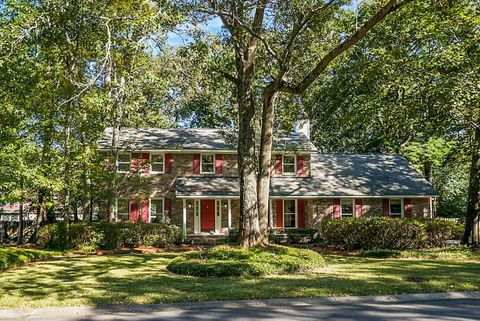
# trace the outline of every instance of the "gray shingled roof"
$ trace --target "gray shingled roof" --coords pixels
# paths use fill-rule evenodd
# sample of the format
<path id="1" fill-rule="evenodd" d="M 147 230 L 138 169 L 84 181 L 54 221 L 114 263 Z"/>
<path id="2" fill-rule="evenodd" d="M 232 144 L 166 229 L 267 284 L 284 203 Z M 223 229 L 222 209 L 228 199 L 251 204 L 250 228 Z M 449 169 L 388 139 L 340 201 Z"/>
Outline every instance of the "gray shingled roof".
<path id="1" fill-rule="evenodd" d="M 176 128 L 170 129 L 148 128 L 122 128 L 120 132 L 118 145 L 121 149 L 142 151 L 140 150 L 227 150 L 236 151 L 236 135 L 221 129 L 193 128 Z M 315 147 L 305 135 L 300 133 L 295 133 L 287 137 L 275 138 L 274 150 L 295 150 L 307 152 L 312 152 L 317 151 Z M 100 149 L 109 149 L 111 145 L 112 135 L 112 127 L 107 127 L 103 135 L 97 142 Z"/>
<path id="2" fill-rule="evenodd" d="M 405 158 L 400 155 L 372 154 L 313 154 L 311 157 L 312 177 L 272 177 L 271 182 L 270 195 L 276 197 L 346 197 L 399 196 L 437 196 L 438 194 L 426 180 L 411 166 Z M 177 179 L 177 196 L 199 196 L 216 195 L 239 196 L 238 179 L 233 177 L 214 177 L 186 177 Z"/>

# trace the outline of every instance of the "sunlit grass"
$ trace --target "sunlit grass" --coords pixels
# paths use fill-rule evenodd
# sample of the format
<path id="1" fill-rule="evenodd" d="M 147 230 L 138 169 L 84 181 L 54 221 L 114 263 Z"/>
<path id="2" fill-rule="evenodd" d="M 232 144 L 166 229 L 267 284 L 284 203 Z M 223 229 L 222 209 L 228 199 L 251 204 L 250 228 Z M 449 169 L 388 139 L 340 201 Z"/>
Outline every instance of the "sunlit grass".
<path id="1" fill-rule="evenodd" d="M 251 278 L 201 278 L 176 275 L 168 272 L 165 265 L 180 254 L 174 253 L 163 253 L 159 254 L 140 254 L 83 256 L 56 258 L 5 271 L 0 274 L 0 308 L 121 304 L 132 303 L 151 303 L 189 301 L 267 298 L 304 297 L 342 295 L 361 295 L 476 290 L 480 290 L 480 264 L 479 260 L 399 259 L 378 259 L 347 256 L 324 255 L 326 266 L 313 272 Z M 412 282 L 416 278 L 421 282 Z"/>

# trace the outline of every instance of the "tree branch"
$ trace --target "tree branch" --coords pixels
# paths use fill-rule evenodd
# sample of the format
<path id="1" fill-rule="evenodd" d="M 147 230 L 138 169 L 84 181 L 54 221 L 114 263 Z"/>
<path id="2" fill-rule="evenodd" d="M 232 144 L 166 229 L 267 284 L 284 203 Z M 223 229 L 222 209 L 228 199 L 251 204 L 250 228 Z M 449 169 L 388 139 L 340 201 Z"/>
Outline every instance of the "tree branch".
<path id="1" fill-rule="evenodd" d="M 226 71 L 221 69 L 214 69 L 214 71 L 215 71 L 225 78 L 230 81 L 236 85 L 237 85 L 239 81 L 238 78 L 237 78 Z"/>
<path id="2" fill-rule="evenodd" d="M 390 13 L 402 7 L 413 0 L 405 0 L 399 3 L 395 0 L 390 0 L 368 21 L 350 37 L 342 42 L 321 59 L 313 70 L 306 75 L 301 82 L 296 85 L 291 85 L 284 83 L 280 86 L 279 90 L 287 93 L 300 94 L 304 92 L 319 76 L 334 59 L 347 50 L 359 42 L 372 29 Z"/>

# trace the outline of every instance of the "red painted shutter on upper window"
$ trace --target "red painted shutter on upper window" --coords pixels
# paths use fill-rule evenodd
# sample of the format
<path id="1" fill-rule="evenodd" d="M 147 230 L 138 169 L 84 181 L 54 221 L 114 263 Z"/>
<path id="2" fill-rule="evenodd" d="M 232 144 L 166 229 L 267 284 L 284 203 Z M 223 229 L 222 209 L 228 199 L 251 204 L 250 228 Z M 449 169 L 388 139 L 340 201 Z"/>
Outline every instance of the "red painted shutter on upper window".
<path id="1" fill-rule="evenodd" d="M 149 201 L 147 198 L 146 200 L 142 200 L 141 221 L 144 222 L 149 222 Z"/>
<path id="2" fill-rule="evenodd" d="M 304 173 L 304 156 L 302 155 L 297 155 L 297 175 L 303 175 Z"/>
<path id="3" fill-rule="evenodd" d="M 215 157 L 215 174 L 218 175 L 222 175 L 223 168 L 222 167 L 223 165 L 222 154 L 216 154 Z"/>
<path id="4" fill-rule="evenodd" d="M 142 162 L 143 172 L 148 174 L 150 165 L 149 167 L 150 154 L 148 153 L 143 153 L 142 156 Z"/>
<path id="5" fill-rule="evenodd" d="M 166 217 L 172 218 L 172 199 L 170 198 L 165 198 L 164 201 L 164 213 Z"/>
<path id="6" fill-rule="evenodd" d="M 275 162 L 275 173 L 279 175 L 283 174 L 282 173 L 282 155 L 276 155 Z"/>
<path id="7" fill-rule="evenodd" d="M 305 207 L 304 200 L 302 199 L 298 199 L 297 202 L 298 207 L 297 211 L 298 217 L 298 228 L 305 228 Z"/>
<path id="8" fill-rule="evenodd" d="M 355 216 L 357 217 L 361 217 L 363 215 L 362 200 L 363 199 L 355 199 Z"/>
<path id="9" fill-rule="evenodd" d="M 389 206 L 389 199 L 382 199 L 383 215 L 385 217 L 389 217 L 390 215 L 389 216 L 390 211 Z"/>
<path id="10" fill-rule="evenodd" d="M 193 164 L 193 168 L 194 174 L 200 174 L 200 154 L 194 154 Z"/>
<path id="11" fill-rule="evenodd" d="M 130 221 L 136 222 L 137 220 L 138 222 L 138 202 L 135 200 L 130 200 Z"/>
<path id="12" fill-rule="evenodd" d="M 173 161 L 172 154 L 168 153 L 166 154 L 165 155 L 165 174 L 169 174 L 172 173 Z"/>
<path id="13" fill-rule="evenodd" d="M 411 218 L 412 216 L 412 204 L 411 199 L 407 198 L 405 198 L 404 201 L 404 216 L 408 218 Z"/>
<path id="14" fill-rule="evenodd" d="M 336 219 L 340 218 L 341 214 L 341 212 L 340 199 L 333 199 L 333 218 Z"/>
<path id="15" fill-rule="evenodd" d="M 276 200 L 276 227 L 279 228 L 283 228 L 284 224 L 283 209 L 283 201 L 281 200 Z"/>
<path id="16" fill-rule="evenodd" d="M 140 154 L 138 153 L 131 153 L 131 157 L 130 170 L 132 172 L 137 172 L 138 168 L 138 161 Z"/>

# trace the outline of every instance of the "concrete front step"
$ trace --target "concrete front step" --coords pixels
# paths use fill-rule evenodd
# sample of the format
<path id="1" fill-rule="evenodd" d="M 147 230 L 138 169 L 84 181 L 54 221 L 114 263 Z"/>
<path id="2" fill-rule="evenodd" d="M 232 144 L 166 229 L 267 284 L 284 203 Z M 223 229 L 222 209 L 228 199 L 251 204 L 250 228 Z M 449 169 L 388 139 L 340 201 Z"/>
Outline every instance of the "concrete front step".
<path id="1" fill-rule="evenodd" d="M 226 235 L 203 234 L 202 234 L 200 235 L 188 235 L 187 238 L 187 243 L 189 243 L 193 245 L 214 245 L 223 244 L 227 243 L 228 239 L 228 236 Z"/>

